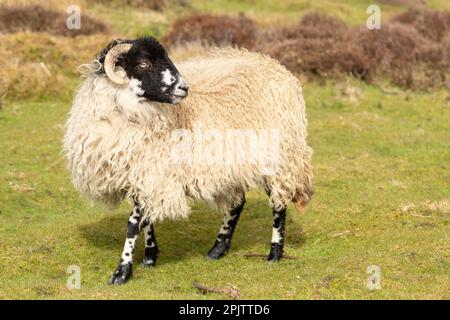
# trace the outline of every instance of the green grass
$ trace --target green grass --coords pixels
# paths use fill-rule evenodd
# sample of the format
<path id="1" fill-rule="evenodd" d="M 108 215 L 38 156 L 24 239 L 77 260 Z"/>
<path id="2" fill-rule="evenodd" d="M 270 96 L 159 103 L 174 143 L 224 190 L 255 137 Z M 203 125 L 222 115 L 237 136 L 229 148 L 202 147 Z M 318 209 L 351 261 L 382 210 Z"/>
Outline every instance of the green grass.
<path id="1" fill-rule="evenodd" d="M 161 250 L 158 266 L 152 270 L 136 266 L 133 279 L 125 286 L 111 287 L 106 284 L 120 254 L 129 207 L 126 203 L 117 210 L 90 206 L 71 186 L 60 151 L 63 124 L 71 101 L 66 97 L 37 102 L 17 102 L 8 104 L 0 112 L 0 138 L 2 145 L 0 156 L 0 248 L 0 298 L 189 298 L 228 298 L 219 294 L 201 295 L 191 284 L 195 280 L 213 287 L 238 286 L 242 298 L 301 299 L 346 298 L 450 298 L 450 269 L 449 208 L 429 209 L 429 202 L 449 199 L 450 163 L 449 109 L 446 92 L 419 94 L 398 91 L 395 95 L 386 95 L 378 88 L 354 82 L 346 85 L 357 89 L 358 97 L 343 95 L 342 84 L 306 85 L 305 90 L 309 119 L 309 141 L 315 151 L 316 194 L 307 212 L 301 216 L 290 207 L 287 228 L 287 254 L 297 256 L 299 260 L 285 260 L 276 265 L 268 265 L 256 258 L 244 258 L 244 253 L 267 253 L 271 229 L 271 213 L 263 193 L 256 191 L 251 193 L 236 233 L 233 247 L 228 256 L 217 262 L 208 261 L 205 257 L 222 218 L 201 205 L 195 205 L 190 219 L 176 222 L 167 221 L 157 226 L 156 230 Z M 370 291 L 365 286 L 368 265 L 380 265 L 382 274 L 382 290 Z M 82 289 L 70 291 L 66 287 L 66 267 L 73 264 L 81 267 Z M 401 207 L 413 203 L 415 208 L 403 214 Z M 142 258 L 142 243 L 140 243 L 136 261 Z"/>
<path id="2" fill-rule="evenodd" d="M 250 193 L 229 255 L 215 263 L 204 258 L 219 228 L 221 217 L 200 204 L 196 204 L 188 221 L 165 221 L 155 227 L 161 252 L 155 269 L 135 267 L 133 279 L 125 286 L 111 287 L 106 284 L 120 256 L 130 204 L 114 210 L 91 205 L 73 189 L 61 152 L 63 127 L 70 105 L 72 92 L 79 81 L 64 70 L 59 70 L 68 74 L 68 88 L 59 96 L 40 96 L 24 100 L 8 99 L 0 110 L 0 299 L 14 298 L 63 299 L 81 298 L 192 299 L 229 298 L 221 294 L 202 295 L 191 285 L 194 280 L 212 287 L 238 286 L 242 298 L 299 299 L 394 299 L 403 298 L 450 299 L 450 100 L 446 90 L 436 90 L 426 94 L 403 91 L 393 88 L 382 89 L 355 81 L 319 85 L 306 82 L 304 89 L 309 120 L 309 142 L 314 149 L 315 195 L 305 214 L 299 214 L 290 207 L 288 212 L 286 254 L 299 258 L 270 266 L 257 258 L 244 258 L 245 253 L 267 254 L 269 247 L 271 228 L 271 212 L 265 195 L 260 190 Z M 242 10 L 262 23 L 272 23 L 286 16 L 286 22 L 295 21 L 304 12 L 315 9 L 337 16 L 352 24 L 363 24 L 366 18 L 367 1 L 346 0 L 342 1 L 283 1 L 274 5 L 274 1 L 206 1 L 192 0 L 193 7 L 187 11 L 176 8 L 159 13 L 98 5 L 91 8 L 98 16 L 108 19 L 115 30 L 127 36 L 150 33 L 158 36 L 166 32 L 176 17 L 195 10 L 236 14 Z M 366 286 L 368 265 L 378 265 L 381 269 L 381 290 L 369 291 Z M 81 290 L 67 290 L 67 270 L 71 264 L 81 267 Z M 448 1 L 435 0 L 427 2 L 432 8 L 450 9 Z M 405 8 L 401 6 L 381 6 L 387 15 Z M 136 261 L 142 258 L 143 243 L 140 238 Z"/>

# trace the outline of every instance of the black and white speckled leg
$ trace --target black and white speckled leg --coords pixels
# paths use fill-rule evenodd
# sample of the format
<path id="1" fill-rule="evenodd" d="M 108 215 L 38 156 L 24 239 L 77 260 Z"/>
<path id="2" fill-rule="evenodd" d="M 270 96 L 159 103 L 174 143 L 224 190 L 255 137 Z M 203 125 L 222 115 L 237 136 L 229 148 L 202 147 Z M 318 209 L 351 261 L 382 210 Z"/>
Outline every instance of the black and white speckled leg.
<path id="1" fill-rule="evenodd" d="M 127 233 L 121 258 L 116 270 L 110 279 L 109 284 L 122 284 L 128 281 L 132 274 L 132 270 L 133 256 L 135 249 L 136 243 L 140 229 L 141 211 L 138 206 L 135 206 L 129 218 L 127 228 Z"/>
<path id="2" fill-rule="evenodd" d="M 285 234 L 285 229 L 286 209 L 283 209 L 279 211 L 273 210 L 273 225 L 271 245 L 271 249 L 267 259 L 268 262 L 276 262 L 282 259 Z"/>
<path id="3" fill-rule="evenodd" d="M 154 227 L 152 223 L 148 223 L 144 225 L 143 230 L 145 237 L 145 255 L 143 260 L 142 263 L 145 267 L 155 266 L 157 258 L 158 252 L 159 252 L 158 248 L 154 231 Z"/>
<path id="4" fill-rule="evenodd" d="M 216 240 L 213 247 L 208 253 L 208 258 L 215 260 L 220 258 L 226 254 L 230 247 L 233 234 L 237 224 L 239 218 L 244 206 L 245 202 L 245 195 L 243 195 L 242 200 L 239 205 L 234 208 L 228 212 L 225 213 L 223 222 L 220 230 Z"/>

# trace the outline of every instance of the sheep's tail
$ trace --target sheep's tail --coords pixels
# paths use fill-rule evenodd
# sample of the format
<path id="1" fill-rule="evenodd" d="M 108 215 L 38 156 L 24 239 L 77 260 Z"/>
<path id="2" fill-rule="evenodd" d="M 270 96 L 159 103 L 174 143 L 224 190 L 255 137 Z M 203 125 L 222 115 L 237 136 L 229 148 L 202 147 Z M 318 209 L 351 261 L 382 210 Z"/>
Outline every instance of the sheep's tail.
<path id="1" fill-rule="evenodd" d="M 313 151 L 311 147 L 307 147 L 305 152 L 303 161 L 304 169 L 303 183 L 301 185 L 297 190 L 293 200 L 295 207 L 299 212 L 303 212 L 312 197 L 314 192 L 313 187 L 313 174 L 312 170 L 311 161 Z"/>

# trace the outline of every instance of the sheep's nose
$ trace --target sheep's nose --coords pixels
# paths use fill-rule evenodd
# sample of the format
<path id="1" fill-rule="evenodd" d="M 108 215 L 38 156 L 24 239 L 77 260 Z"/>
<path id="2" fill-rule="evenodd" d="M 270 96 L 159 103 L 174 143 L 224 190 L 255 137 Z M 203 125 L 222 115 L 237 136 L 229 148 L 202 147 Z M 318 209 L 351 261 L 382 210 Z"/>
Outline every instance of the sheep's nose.
<path id="1" fill-rule="evenodd" d="M 184 81 L 182 81 L 179 86 L 178 88 L 183 91 L 187 93 L 188 93 L 189 87 L 188 83 Z"/>

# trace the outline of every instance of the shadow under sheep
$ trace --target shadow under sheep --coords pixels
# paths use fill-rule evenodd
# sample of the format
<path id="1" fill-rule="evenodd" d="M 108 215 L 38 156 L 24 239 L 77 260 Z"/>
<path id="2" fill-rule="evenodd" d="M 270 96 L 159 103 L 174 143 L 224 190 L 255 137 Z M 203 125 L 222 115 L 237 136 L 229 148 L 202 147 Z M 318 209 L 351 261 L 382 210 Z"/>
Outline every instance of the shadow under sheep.
<path id="1" fill-rule="evenodd" d="M 222 214 L 202 205 L 196 204 L 193 208 L 189 218 L 175 221 L 167 220 L 155 224 L 155 231 L 159 252 L 157 265 L 182 261 L 194 257 L 205 256 L 214 243 L 222 221 Z M 228 255 L 238 252 L 241 254 L 248 253 L 269 254 L 272 226 L 272 212 L 266 202 L 248 200 L 239 220 L 233 239 L 232 245 Z M 91 224 L 86 224 L 79 227 L 81 235 L 95 247 L 99 249 L 111 252 L 111 261 L 119 260 L 125 238 L 127 221 L 129 212 L 124 211 L 120 215 L 115 213 Z M 305 241 L 305 236 L 301 226 L 294 222 L 290 215 L 299 214 L 293 209 L 288 210 L 286 229 L 286 247 L 300 247 Z M 140 235 L 134 258 L 136 264 L 142 260 L 144 251 L 143 235 Z M 262 252 L 260 247 L 264 247 Z"/>

